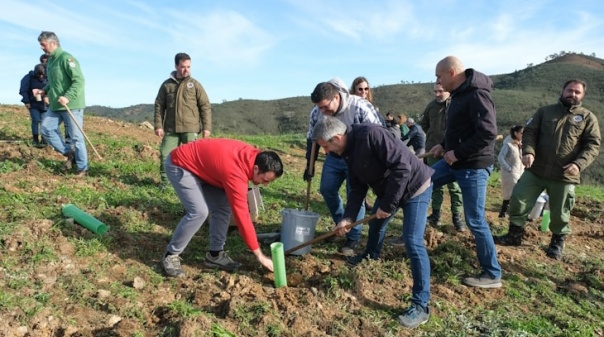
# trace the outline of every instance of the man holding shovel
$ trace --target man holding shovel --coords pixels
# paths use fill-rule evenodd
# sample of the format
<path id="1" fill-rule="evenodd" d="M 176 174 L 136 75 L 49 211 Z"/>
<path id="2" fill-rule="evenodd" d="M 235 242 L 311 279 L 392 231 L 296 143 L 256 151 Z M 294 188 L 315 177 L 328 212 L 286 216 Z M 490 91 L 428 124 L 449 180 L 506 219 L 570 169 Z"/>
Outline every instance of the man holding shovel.
<path id="1" fill-rule="evenodd" d="M 49 107 L 42 122 L 42 136 L 56 151 L 62 153 L 67 159 L 60 170 L 65 171 L 70 170 L 75 162 L 77 168 L 76 177 L 85 177 L 88 169 L 88 158 L 85 139 L 83 133 L 80 129 L 83 128 L 83 117 L 85 106 L 85 81 L 78 61 L 71 55 L 61 49 L 59 39 L 54 32 L 44 31 L 37 37 L 41 48 L 49 57 L 47 64 L 47 72 L 48 84 L 42 89 L 32 89 L 34 96 L 48 96 L 49 102 Z M 59 130 L 59 124 L 63 120 L 75 150 L 66 143 Z M 68 115 L 68 108 L 71 112 L 71 116 Z"/>
<path id="2" fill-rule="evenodd" d="M 327 82 L 319 83 L 312 92 L 311 99 L 315 106 L 311 111 L 310 116 L 309 128 L 307 136 L 307 167 L 304 173 L 304 180 L 311 181 L 314 170 L 310 164 L 315 158 L 311 158 L 311 149 L 312 143 L 310 139 L 315 125 L 323 116 L 332 116 L 343 122 L 347 126 L 352 124 L 367 123 L 377 124 L 386 128 L 375 108 L 370 102 L 359 96 L 351 95 L 343 81 L 335 78 Z M 346 163 L 336 154 L 328 152 L 323 165 L 320 186 L 320 191 L 336 225 L 342 219 L 344 208 L 339 192 L 342 182 L 347 181 L 347 192 L 348 190 L 348 173 Z M 345 255 L 354 255 L 361 235 L 362 224 L 354 227 L 347 235 L 345 244 L 340 248 L 340 252 Z M 365 209 L 363 205 L 354 219 L 359 220 L 365 216 Z"/>
<path id="3" fill-rule="evenodd" d="M 374 207 L 376 219 L 370 220 L 367 246 L 364 252 L 346 260 L 349 265 L 353 267 L 367 258 L 378 259 L 383 243 L 387 224 L 399 208 L 403 208 L 403 237 L 407 255 L 410 259 L 413 282 L 411 306 L 398 317 L 399 323 L 407 327 L 413 328 L 427 322 L 429 317 L 428 303 L 430 298 L 430 264 L 424 241 L 424 234 L 426 223 L 425 217 L 432 193 L 431 176 L 434 171 L 412 153 L 407 146 L 386 129 L 378 125 L 366 123 L 347 126 L 335 117 L 325 117 L 315 125 L 311 138 L 327 152 L 334 153 L 342 157 L 348 167 L 350 190 L 342 220 L 336 226 L 337 235 L 343 236 L 349 231 L 347 227 L 355 219 L 370 187 L 377 197 Z"/>

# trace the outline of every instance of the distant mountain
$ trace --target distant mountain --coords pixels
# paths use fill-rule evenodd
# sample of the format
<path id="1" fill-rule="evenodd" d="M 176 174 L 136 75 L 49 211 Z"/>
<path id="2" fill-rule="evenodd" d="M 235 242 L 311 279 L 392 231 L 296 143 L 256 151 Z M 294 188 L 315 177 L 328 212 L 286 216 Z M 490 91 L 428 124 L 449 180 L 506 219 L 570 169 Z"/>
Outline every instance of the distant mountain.
<path id="1" fill-rule="evenodd" d="M 588 84 L 587 94 L 584 104 L 601 117 L 604 110 L 604 60 L 591 56 L 563 52 L 559 54 L 549 55 L 549 61 L 507 74 L 491 75 L 495 88 L 493 94 L 497 109 L 499 129 L 503 132 L 513 125 L 524 122 L 538 107 L 556 102 L 564 82 L 572 78 L 580 78 L 586 80 Z M 221 133 L 255 134 L 300 133 L 307 131 L 309 113 L 313 106 L 308 96 L 268 100 L 241 99 L 212 105 L 214 131 Z M 414 117 L 420 116 L 427 103 L 433 99 L 432 91 L 433 83 L 416 83 L 412 84 L 397 84 L 374 87 L 374 102 L 382 114 L 390 111 L 396 114 L 402 113 Z M 85 112 L 95 115 L 132 122 L 153 121 L 153 104 L 140 104 L 129 107 L 116 109 L 100 106 L 89 106 Z"/>

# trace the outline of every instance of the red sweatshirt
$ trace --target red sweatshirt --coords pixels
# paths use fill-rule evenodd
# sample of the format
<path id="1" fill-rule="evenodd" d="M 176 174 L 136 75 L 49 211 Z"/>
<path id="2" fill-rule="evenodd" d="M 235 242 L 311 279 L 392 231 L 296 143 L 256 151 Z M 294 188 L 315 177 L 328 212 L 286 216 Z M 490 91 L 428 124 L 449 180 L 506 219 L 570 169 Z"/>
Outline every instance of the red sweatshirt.
<path id="1" fill-rule="evenodd" d="M 259 248 L 255 230 L 249 212 L 247 196 L 249 182 L 253 177 L 254 162 L 260 151 L 253 146 L 237 140 L 213 138 L 207 138 L 181 145 L 171 152 L 172 163 L 194 174 L 204 182 L 215 187 L 224 189 L 230 205 L 241 236 L 251 251 Z"/>

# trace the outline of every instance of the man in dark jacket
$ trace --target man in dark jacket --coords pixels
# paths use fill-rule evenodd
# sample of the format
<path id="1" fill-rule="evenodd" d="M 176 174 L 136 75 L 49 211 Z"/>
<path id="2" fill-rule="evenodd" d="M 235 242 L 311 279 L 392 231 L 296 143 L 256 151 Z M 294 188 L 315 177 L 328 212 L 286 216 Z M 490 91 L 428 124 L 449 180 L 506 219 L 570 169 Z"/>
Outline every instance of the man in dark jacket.
<path id="1" fill-rule="evenodd" d="M 409 132 L 401 138 L 403 141 L 408 140 L 407 145 L 412 146 L 416 155 L 421 155 L 425 153 L 425 144 L 426 138 L 425 134 L 420 125 L 416 124 L 413 118 L 408 118 L 406 124 L 409 129 Z"/>
<path id="2" fill-rule="evenodd" d="M 430 149 L 435 145 L 441 143 L 443 139 L 445 131 L 446 115 L 446 109 L 450 101 L 450 93 L 444 90 L 441 85 L 435 83 L 434 88 L 435 99 L 430 102 L 426 107 L 423 113 L 420 123 L 426 134 L 426 149 Z M 465 226 L 463 223 L 461 214 L 462 208 L 462 198 L 461 191 L 457 182 L 447 184 L 451 203 L 451 209 L 453 225 L 459 231 L 465 231 Z M 441 214 L 441 208 L 444 198 L 444 186 L 433 189 L 432 198 L 432 213 L 428 218 L 429 224 L 435 227 L 440 226 Z M 425 161 L 430 167 L 440 159 L 428 156 Z"/>
<path id="3" fill-rule="evenodd" d="M 355 266 L 366 258 L 377 259 L 380 253 L 387 224 L 399 208 L 403 208 L 404 217 L 403 224 L 403 237 L 407 253 L 411 260 L 413 283 L 411 305 L 398 319 L 402 325 L 413 328 L 428 321 L 429 315 L 428 303 L 430 296 L 430 265 L 426 248 L 424 244 L 425 218 L 432 190 L 430 177 L 433 171 L 420 160 L 398 139 L 389 131 L 379 125 L 367 123 L 348 126 L 336 118 L 328 116 L 319 121 L 313 128 L 312 139 L 327 152 L 342 157 L 348 166 L 350 185 L 350 191 L 342 220 L 338 224 L 335 229 L 338 235 L 343 236 L 350 230 L 345 227 L 353 222 L 361 208 L 369 187 L 373 190 L 377 198 L 374 206 L 376 220 L 370 221 L 367 246 L 364 253 L 347 258 L 348 265 Z"/>
<path id="4" fill-rule="evenodd" d="M 526 219 L 541 192 L 545 189 L 549 197 L 551 240 L 546 255 L 554 259 L 561 259 L 566 237 L 571 232 L 569 221 L 575 198 L 574 189 L 580 182 L 580 172 L 587 168 L 599 154 L 601 139 L 598 120 L 594 114 L 580 105 L 585 93 L 586 85 L 584 81 L 573 79 L 564 83 L 558 103 L 540 108 L 525 125 L 522 141 L 523 163 L 526 168 L 513 190 L 510 202 L 510 221 L 508 234 L 494 238 L 497 244 L 517 246 L 521 244 Z"/>
<path id="5" fill-rule="evenodd" d="M 38 147 L 43 146 L 40 140 L 40 124 L 42 120 L 43 113 L 46 112 L 48 106 L 44 101 L 41 95 L 35 96 L 33 93 L 33 89 L 42 89 L 47 85 L 47 81 L 45 67 L 43 64 L 39 64 L 34 67 L 34 70 L 25 75 L 21 80 L 19 93 L 22 97 L 21 101 L 26 106 L 30 113 L 32 137 L 33 146 Z"/>
<path id="6" fill-rule="evenodd" d="M 446 129 L 443 143 L 435 145 L 429 152 L 433 157 L 442 156 L 444 157 L 431 167 L 436 171 L 432 177 L 434 189 L 457 180 L 462 192 L 463 206 L 467 226 L 474 236 L 478 258 L 482 271 L 481 275 L 463 278 L 462 283 L 468 286 L 484 288 L 501 288 L 501 268 L 497 259 L 497 253 L 489 227 L 485 217 L 485 207 L 487 184 L 494 162 L 494 146 L 497 133 L 495 108 L 491 96 L 492 81 L 485 75 L 473 69 L 465 69 L 461 61 L 453 56 L 449 56 L 438 62 L 435 71 L 438 84 L 451 93 L 451 100 L 447 112 Z"/>

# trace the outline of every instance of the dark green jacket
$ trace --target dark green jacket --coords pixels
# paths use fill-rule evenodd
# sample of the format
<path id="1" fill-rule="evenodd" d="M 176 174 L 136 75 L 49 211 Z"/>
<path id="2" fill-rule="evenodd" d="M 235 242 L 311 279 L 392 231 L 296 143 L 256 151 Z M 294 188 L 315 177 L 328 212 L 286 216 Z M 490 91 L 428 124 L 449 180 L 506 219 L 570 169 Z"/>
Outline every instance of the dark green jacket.
<path id="1" fill-rule="evenodd" d="M 49 99 L 49 106 L 52 111 L 56 111 L 67 110 L 57 102 L 59 96 L 63 96 L 70 100 L 67 106 L 71 109 L 83 109 L 86 107 L 85 98 L 85 81 L 78 61 L 71 55 L 58 47 L 50 56 L 47 62 L 47 75 L 48 83 L 44 89 Z"/>
<path id="2" fill-rule="evenodd" d="M 211 131 L 211 106 L 207 95 L 202 85 L 196 80 L 190 76 L 181 80 L 177 80 L 174 71 L 170 77 L 161 86 L 155 101 L 155 108 L 154 125 L 155 129 L 162 129 L 166 132 L 185 133 L 200 133 L 201 130 Z"/>
<path id="3" fill-rule="evenodd" d="M 533 164 L 528 170 L 540 177 L 573 184 L 580 184 L 580 175 L 570 175 L 564 174 L 564 166 L 570 163 L 575 163 L 581 171 L 588 167 L 598 155 L 601 139 L 597 117 L 590 111 L 578 105 L 567 108 L 559 101 L 558 103 L 540 108 L 527 123 L 523 136 L 523 154 L 532 154 L 535 158 Z"/>
<path id="4" fill-rule="evenodd" d="M 445 133 L 446 107 L 450 99 L 447 100 L 440 103 L 434 100 L 428 104 L 424 111 L 420 124 L 426 135 L 426 139 L 425 146 L 427 152 L 434 146 L 443 142 L 444 133 Z"/>

